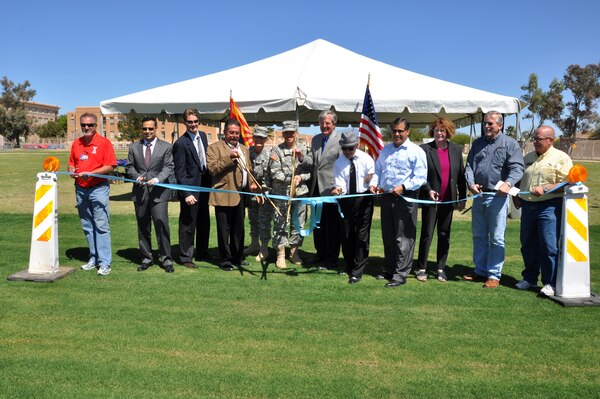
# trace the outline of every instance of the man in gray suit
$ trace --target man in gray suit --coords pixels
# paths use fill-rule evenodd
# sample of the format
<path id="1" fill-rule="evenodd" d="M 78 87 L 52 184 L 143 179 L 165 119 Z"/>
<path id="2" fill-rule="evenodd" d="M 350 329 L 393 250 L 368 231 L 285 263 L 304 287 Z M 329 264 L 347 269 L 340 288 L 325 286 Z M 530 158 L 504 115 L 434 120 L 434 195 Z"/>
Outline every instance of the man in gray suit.
<path id="1" fill-rule="evenodd" d="M 310 192 L 312 197 L 325 196 L 330 196 L 334 186 L 334 164 L 341 152 L 339 141 L 341 136 L 335 129 L 337 122 L 337 116 L 332 110 L 324 110 L 319 116 L 319 122 L 321 133 L 313 137 L 311 157 L 308 161 L 313 163 L 312 183 Z M 340 232 L 342 224 L 342 220 L 338 212 L 337 203 L 325 203 L 323 206 L 319 228 L 314 230 L 314 243 L 316 251 L 316 257 L 312 260 L 312 264 L 320 264 L 319 270 L 333 269 L 337 267 L 340 249 L 341 237 Z"/>
<path id="2" fill-rule="evenodd" d="M 156 183 L 167 183 L 169 176 L 173 174 L 174 170 L 172 147 L 169 143 L 156 138 L 157 122 L 155 118 L 145 117 L 142 122 L 143 139 L 132 144 L 129 149 L 126 170 L 127 177 L 139 183 L 133 184 L 132 197 L 134 203 L 138 229 L 139 246 L 142 256 L 142 262 L 137 271 L 145 271 L 152 265 L 153 261 L 151 242 L 151 222 L 153 220 L 161 257 L 162 268 L 168 273 L 174 272 L 170 241 L 170 233 L 168 215 L 168 202 L 171 190 L 155 186 Z"/>

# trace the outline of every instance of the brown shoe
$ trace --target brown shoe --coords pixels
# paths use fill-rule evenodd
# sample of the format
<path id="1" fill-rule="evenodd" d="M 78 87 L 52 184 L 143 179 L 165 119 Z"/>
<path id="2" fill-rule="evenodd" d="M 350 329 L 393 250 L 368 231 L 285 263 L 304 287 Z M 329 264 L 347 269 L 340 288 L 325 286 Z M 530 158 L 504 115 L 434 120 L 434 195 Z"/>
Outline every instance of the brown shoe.
<path id="1" fill-rule="evenodd" d="M 185 263 L 181 264 L 187 268 L 197 268 L 197 265 L 195 263 L 191 262 L 183 262 Z"/>
<path id="2" fill-rule="evenodd" d="M 483 284 L 483 288 L 497 288 L 499 285 L 499 280 L 489 278 L 491 279 L 487 279 L 487 281 Z"/>
<path id="3" fill-rule="evenodd" d="M 478 282 L 482 282 L 486 281 L 486 277 L 480 275 L 474 272 L 472 274 L 464 275 L 463 278 L 466 281 Z"/>

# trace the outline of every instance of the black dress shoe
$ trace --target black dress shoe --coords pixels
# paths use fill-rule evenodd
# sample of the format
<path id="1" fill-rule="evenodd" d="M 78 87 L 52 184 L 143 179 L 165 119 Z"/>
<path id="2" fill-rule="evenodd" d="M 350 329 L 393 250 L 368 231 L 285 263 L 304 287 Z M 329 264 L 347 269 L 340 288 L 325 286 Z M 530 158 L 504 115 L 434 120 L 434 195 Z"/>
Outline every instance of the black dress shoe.
<path id="1" fill-rule="evenodd" d="M 406 280 L 403 278 L 402 278 L 398 280 L 392 280 L 385 285 L 385 287 L 391 288 L 392 287 L 397 287 L 401 285 L 405 284 Z"/>
<path id="2" fill-rule="evenodd" d="M 187 268 L 190 268 L 191 269 L 199 267 L 194 263 L 192 262 L 184 262 L 181 264 Z"/>
<path id="3" fill-rule="evenodd" d="M 319 257 L 315 257 L 305 262 L 310 265 L 315 265 L 322 262 L 324 260 Z"/>
<path id="4" fill-rule="evenodd" d="M 163 267 L 163 269 L 164 269 L 166 273 L 173 273 L 175 271 L 173 266 L 174 265 L 170 264 Z"/>
<path id="5" fill-rule="evenodd" d="M 148 269 L 151 265 L 150 263 L 144 263 L 140 265 L 137 269 L 138 272 L 144 271 Z"/>
<path id="6" fill-rule="evenodd" d="M 234 269 L 233 265 L 229 264 L 224 264 L 219 266 L 221 270 L 229 272 L 229 271 L 233 271 Z"/>
<path id="7" fill-rule="evenodd" d="M 350 284 L 354 284 L 359 282 L 362 280 L 358 277 L 353 276 L 349 278 L 348 283 Z"/>

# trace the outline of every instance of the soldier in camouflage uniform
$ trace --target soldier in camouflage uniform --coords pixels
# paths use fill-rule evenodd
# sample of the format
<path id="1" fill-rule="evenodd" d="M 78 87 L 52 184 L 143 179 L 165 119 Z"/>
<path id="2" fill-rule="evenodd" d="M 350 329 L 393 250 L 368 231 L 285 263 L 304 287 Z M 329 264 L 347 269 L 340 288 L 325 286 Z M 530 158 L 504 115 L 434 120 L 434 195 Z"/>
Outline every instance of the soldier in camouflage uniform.
<path id="1" fill-rule="evenodd" d="M 296 146 L 298 124 L 294 121 L 284 121 L 282 132 L 284 139 L 283 143 L 272 149 L 270 159 L 270 172 L 272 184 L 272 194 L 287 195 L 293 197 L 307 196 L 309 190 L 307 184 L 310 177 L 311 166 L 303 159 L 307 149 Z M 273 245 L 277 252 L 276 267 L 281 268 L 286 268 L 285 253 L 285 248 L 290 247 L 290 261 L 297 265 L 301 265 L 302 261 L 298 253 L 298 248 L 302 245 L 303 239 L 293 225 L 288 214 L 288 201 L 274 200 L 282 215 L 275 214 Z M 297 207 L 300 226 L 304 225 L 306 218 L 306 205 L 301 205 L 296 201 L 292 201 L 290 211 L 292 215 Z M 290 194 L 290 186 L 294 175 L 294 192 Z"/>
<path id="2" fill-rule="evenodd" d="M 253 255 L 257 255 L 256 260 L 260 261 L 268 258 L 268 243 L 271 238 L 271 223 L 273 212 L 273 206 L 269 203 L 260 203 L 255 196 L 252 196 L 249 202 L 248 209 L 248 215 L 250 226 L 251 245 L 243 251 L 244 256 Z M 252 163 L 253 174 L 263 187 L 270 187 L 269 164 L 269 159 L 270 153 L 264 146 L 268 136 L 268 132 L 267 128 L 261 127 L 255 127 L 253 135 L 254 146 L 250 148 L 250 156 Z"/>

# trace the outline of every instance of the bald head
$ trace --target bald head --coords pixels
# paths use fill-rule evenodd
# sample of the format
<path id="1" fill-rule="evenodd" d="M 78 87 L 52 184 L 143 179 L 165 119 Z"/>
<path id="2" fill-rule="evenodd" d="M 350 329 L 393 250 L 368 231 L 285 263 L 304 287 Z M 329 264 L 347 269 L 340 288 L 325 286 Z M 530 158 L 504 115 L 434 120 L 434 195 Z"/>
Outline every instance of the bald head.
<path id="1" fill-rule="evenodd" d="M 549 126 L 543 125 L 538 128 L 533 138 L 533 142 L 535 150 L 539 156 L 540 155 L 544 154 L 548 149 L 552 147 L 555 137 L 555 133 L 553 128 Z"/>
<path id="2" fill-rule="evenodd" d="M 537 129 L 537 136 L 546 137 L 550 137 L 555 140 L 555 133 L 554 129 L 551 126 L 543 125 Z"/>

